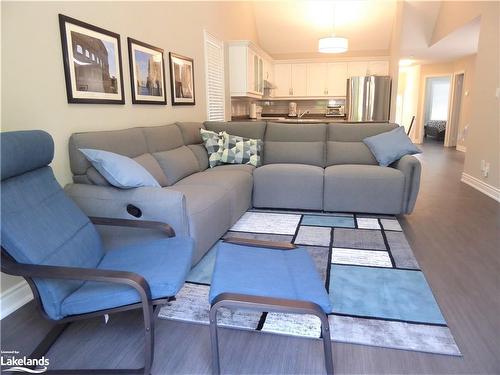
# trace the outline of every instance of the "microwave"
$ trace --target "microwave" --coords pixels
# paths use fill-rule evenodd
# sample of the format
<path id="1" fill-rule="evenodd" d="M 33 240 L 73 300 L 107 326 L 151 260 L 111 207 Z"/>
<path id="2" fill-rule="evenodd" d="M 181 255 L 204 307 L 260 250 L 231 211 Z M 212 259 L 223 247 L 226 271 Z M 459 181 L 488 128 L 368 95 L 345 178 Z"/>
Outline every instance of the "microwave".
<path id="1" fill-rule="evenodd" d="M 345 116 L 345 112 L 344 105 L 329 105 L 328 107 L 327 105 L 325 116 L 328 117 L 343 117 Z"/>

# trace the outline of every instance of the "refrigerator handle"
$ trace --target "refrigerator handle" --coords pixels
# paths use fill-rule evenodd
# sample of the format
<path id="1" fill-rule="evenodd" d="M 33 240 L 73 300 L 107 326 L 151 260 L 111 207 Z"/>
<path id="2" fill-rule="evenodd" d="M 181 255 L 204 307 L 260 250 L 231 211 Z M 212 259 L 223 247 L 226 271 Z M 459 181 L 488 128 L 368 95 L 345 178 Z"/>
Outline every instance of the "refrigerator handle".
<path id="1" fill-rule="evenodd" d="M 362 121 L 365 121 L 370 120 L 370 105 L 371 101 L 370 88 L 370 82 L 369 77 L 364 77 L 364 96 L 363 100 L 364 108 L 363 114 Z"/>

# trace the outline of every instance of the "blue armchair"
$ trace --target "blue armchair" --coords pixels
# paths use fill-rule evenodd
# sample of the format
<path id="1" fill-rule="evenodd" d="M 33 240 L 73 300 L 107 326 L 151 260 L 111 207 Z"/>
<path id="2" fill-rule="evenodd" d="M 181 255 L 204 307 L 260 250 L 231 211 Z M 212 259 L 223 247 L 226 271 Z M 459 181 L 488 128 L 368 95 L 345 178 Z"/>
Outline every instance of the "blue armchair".
<path id="1" fill-rule="evenodd" d="M 44 317 L 57 323 L 54 328 L 32 353 L 31 358 L 39 358 L 47 352 L 63 330 L 73 321 L 131 309 L 141 308 L 143 312 L 145 339 L 145 366 L 140 369 L 117 370 L 126 373 L 150 373 L 154 354 L 154 325 L 160 307 L 172 299 L 182 286 L 190 268 L 193 246 L 190 238 L 178 238 L 170 226 L 162 223 L 132 219 L 89 218 L 66 195 L 54 177 L 50 164 L 54 154 L 53 140 L 50 135 L 42 131 L 20 131 L 0 133 L 1 159 L 1 269 L 4 273 L 23 277 L 31 288 L 36 304 Z M 165 233 L 165 239 L 156 239 L 112 249 L 105 249 L 94 225 L 114 225 L 141 228 L 156 229 Z M 64 373 L 89 373 L 89 370 L 72 370 Z M 118 372 L 115 370 L 91 370 L 95 373 Z"/>

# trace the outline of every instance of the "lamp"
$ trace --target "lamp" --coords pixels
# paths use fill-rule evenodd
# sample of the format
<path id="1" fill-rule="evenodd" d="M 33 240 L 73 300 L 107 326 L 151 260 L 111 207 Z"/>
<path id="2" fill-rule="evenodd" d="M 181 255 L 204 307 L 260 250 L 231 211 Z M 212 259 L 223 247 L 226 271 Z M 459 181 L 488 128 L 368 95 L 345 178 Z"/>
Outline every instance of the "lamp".
<path id="1" fill-rule="evenodd" d="M 318 51 L 321 53 L 342 53 L 348 51 L 348 39 L 341 37 L 335 37 L 335 3 L 333 3 L 333 12 L 332 31 L 332 35 L 328 37 L 320 38 L 318 44 Z"/>
<path id="2" fill-rule="evenodd" d="M 341 37 L 335 37 L 333 34 L 332 36 L 319 39 L 318 48 L 319 53 L 342 53 L 348 51 L 348 39 Z"/>

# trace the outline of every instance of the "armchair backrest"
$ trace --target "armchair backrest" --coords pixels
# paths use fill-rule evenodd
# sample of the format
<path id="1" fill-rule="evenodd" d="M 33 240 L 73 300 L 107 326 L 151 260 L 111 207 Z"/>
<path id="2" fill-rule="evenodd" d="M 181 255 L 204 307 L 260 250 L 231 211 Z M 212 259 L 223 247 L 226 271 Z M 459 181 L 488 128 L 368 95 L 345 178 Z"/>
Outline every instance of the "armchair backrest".
<path id="1" fill-rule="evenodd" d="M 103 255 L 101 240 L 95 228 L 86 215 L 67 197 L 55 178 L 51 169 L 48 165 L 52 160 L 54 153 L 53 141 L 50 135 L 42 131 L 0 132 L 1 150 L 1 246 L 16 261 L 20 263 L 92 268 L 96 267 Z M 42 279 L 34 279 L 35 284 L 46 314 L 53 319 L 60 319 L 60 304 L 66 297 L 81 285 L 82 281 L 69 281 Z"/>

